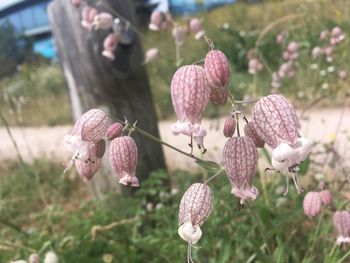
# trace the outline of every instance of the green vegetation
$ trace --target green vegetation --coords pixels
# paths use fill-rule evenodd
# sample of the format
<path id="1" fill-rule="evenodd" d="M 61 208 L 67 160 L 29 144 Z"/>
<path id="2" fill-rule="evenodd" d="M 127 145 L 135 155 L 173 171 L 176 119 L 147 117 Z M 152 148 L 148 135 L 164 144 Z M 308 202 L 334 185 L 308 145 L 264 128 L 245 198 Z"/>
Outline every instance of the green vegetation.
<path id="1" fill-rule="evenodd" d="M 24 167 L 14 162 L 3 164 L 1 168 L 3 172 L 0 178 L 0 262 L 7 262 L 14 259 L 27 258 L 32 251 L 38 251 L 41 257 L 49 250 L 54 250 L 58 255 L 61 263 L 84 262 L 186 262 L 186 244 L 177 234 L 178 224 L 177 220 L 179 201 L 186 188 L 193 182 L 199 182 L 205 179 L 198 175 L 192 175 L 178 171 L 171 175 L 171 188 L 180 190 L 176 193 L 170 193 L 162 183 L 167 174 L 161 171 L 155 172 L 148 181 L 142 183 L 142 187 L 133 198 L 111 193 L 98 200 L 89 199 L 87 191 L 88 185 L 83 183 L 72 171 L 70 176 L 62 176 L 62 166 L 38 159 L 33 165 Z M 299 196 L 292 188 L 287 196 L 283 197 L 284 178 L 277 175 L 263 187 L 257 179 L 254 183 L 261 191 L 261 196 L 242 210 L 237 209 L 237 200 L 230 193 L 230 186 L 225 175 L 221 175 L 210 183 L 214 193 L 214 210 L 202 228 L 203 235 L 197 247 L 193 249 L 195 262 L 326 262 L 349 262 L 348 249 L 335 246 L 335 237 L 331 223 L 331 212 L 328 208 L 318 217 L 311 221 L 303 214 L 302 207 L 303 194 Z M 104 231 L 95 227 L 109 224 L 113 222 L 120 222 L 119 226 Z M 344 203 L 336 202 L 338 208 L 343 207 Z M 99 230 L 92 236 L 92 229 Z"/>

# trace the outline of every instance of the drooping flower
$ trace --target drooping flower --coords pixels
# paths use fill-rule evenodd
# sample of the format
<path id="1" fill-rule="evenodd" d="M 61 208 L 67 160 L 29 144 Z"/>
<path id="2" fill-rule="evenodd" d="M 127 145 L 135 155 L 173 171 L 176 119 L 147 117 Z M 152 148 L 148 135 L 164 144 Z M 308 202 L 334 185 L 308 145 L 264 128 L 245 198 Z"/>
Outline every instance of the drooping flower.
<path id="1" fill-rule="evenodd" d="M 242 137 L 232 137 L 228 139 L 224 147 L 223 152 L 223 157 L 224 167 L 226 171 L 228 177 L 232 185 L 232 189 L 231 193 L 240 199 L 242 205 L 248 198 L 254 200 L 256 199 L 259 194 L 258 189 L 252 185 L 252 180 L 256 172 L 258 156 L 257 149 L 252 139 L 246 135 Z"/>
<path id="2" fill-rule="evenodd" d="M 117 122 L 116 122 L 111 125 L 110 125 L 108 129 L 107 128 L 106 136 L 108 140 L 113 140 L 113 139 L 122 135 L 124 127 L 121 123 Z"/>
<path id="3" fill-rule="evenodd" d="M 145 58 L 143 64 L 147 64 L 155 60 L 159 57 L 159 50 L 156 48 L 152 48 L 148 50 L 147 49 L 145 56 Z"/>
<path id="4" fill-rule="evenodd" d="M 256 147 L 259 148 L 263 148 L 265 144 L 265 143 L 258 134 L 255 129 L 254 124 L 253 122 L 247 122 L 244 128 L 244 132 L 246 136 L 250 137 L 253 141 Z"/>
<path id="5" fill-rule="evenodd" d="M 116 138 L 111 142 L 109 152 L 109 159 L 114 172 L 119 180 L 119 183 L 128 186 L 139 187 L 139 181 L 136 175 L 136 170 L 138 153 L 136 144 L 132 137 L 128 136 L 122 136 Z"/>
<path id="6" fill-rule="evenodd" d="M 322 205 L 326 206 L 330 206 L 332 203 L 332 196 L 331 192 L 327 189 L 320 191 L 319 194 L 320 200 L 321 198 Z"/>
<path id="7" fill-rule="evenodd" d="M 109 13 L 104 12 L 97 14 L 94 18 L 93 25 L 95 28 L 96 29 L 110 29 L 113 25 L 113 16 Z"/>
<path id="8" fill-rule="evenodd" d="M 103 44 L 104 48 L 102 55 L 112 60 L 116 59 L 114 53 L 118 45 L 119 37 L 119 35 L 115 33 L 110 33 L 105 39 Z"/>
<path id="9" fill-rule="evenodd" d="M 210 101 L 216 104 L 222 105 L 226 103 L 228 95 L 227 86 L 229 81 L 231 70 L 229 62 L 225 54 L 218 50 L 212 50 L 207 53 L 204 63 L 204 68 L 206 77 L 210 86 Z"/>
<path id="10" fill-rule="evenodd" d="M 337 235 L 337 239 L 336 242 L 341 245 L 345 243 L 350 243 L 350 214 L 349 212 L 344 210 L 339 210 L 341 211 L 336 211 L 333 216 L 333 224 Z"/>
<path id="11" fill-rule="evenodd" d="M 320 197 L 319 192 L 315 192 L 311 191 L 306 194 L 303 201 L 303 207 L 305 215 L 307 215 L 310 219 L 314 217 L 320 213 L 322 204 Z"/>
<path id="12" fill-rule="evenodd" d="M 199 183 L 193 183 L 187 190 L 182 197 L 180 202 L 179 215 L 179 225 L 178 233 L 182 239 L 188 242 L 189 246 L 196 244 L 201 237 L 202 233 L 200 227 L 208 217 L 212 209 L 212 192 L 208 185 Z"/>
<path id="13" fill-rule="evenodd" d="M 196 18 L 192 18 L 189 23 L 190 30 L 195 34 L 195 39 L 198 40 L 202 38 L 205 34 L 205 31 L 203 29 L 202 24 L 200 20 L 201 19 Z"/>
<path id="14" fill-rule="evenodd" d="M 224 124 L 223 133 L 226 138 L 232 137 L 234 135 L 236 127 L 236 120 L 234 115 L 229 115 L 231 116 L 227 117 Z"/>
<path id="15" fill-rule="evenodd" d="M 81 23 L 83 27 L 89 29 L 90 31 L 93 27 L 94 17 L 97 15 L 98 11 L 93 7 L 89 6 L 85 6 L 82 10 L 82 19 Z"/>
<path id="16" fill-rule="evenodd" d="M 183 134 L 194 138 L 199 146 L 203 146 L 203 139 L 206 134 L 206 130 L 201 125 L 201 121 L 202 115 L 209 101 L 210 88 L 203 68 L 196 65 L 187 65 L 179 68 L 174 75 L 171 84 L 171 92 L 172 102 L 178 121 L 170 127 L 174 135 Z"/>

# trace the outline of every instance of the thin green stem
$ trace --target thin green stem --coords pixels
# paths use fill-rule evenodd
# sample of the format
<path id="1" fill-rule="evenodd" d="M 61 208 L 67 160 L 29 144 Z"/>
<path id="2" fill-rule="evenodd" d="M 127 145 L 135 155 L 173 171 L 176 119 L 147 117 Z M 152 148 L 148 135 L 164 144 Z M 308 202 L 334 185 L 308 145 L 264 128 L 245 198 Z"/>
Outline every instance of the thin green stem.
<path id="1" fill-rule="evenodd" d="M 336 262 L 338 263 L 342 263 L 346 258 L 350 256 L 350 250 L 338 261 Z"/>
<path id="2" fill-rule="evenodd" d="M 312 254 L 313 251 L 316 244 L 316 241 L 319 234 L 320 227 L 323 217 L 324 214 L 323 211 L 322 211 L 320 216 L 319 216 L 317 225 L 315 231 L 314 236 L 313 234 L 312 242 L 311 246 L 304 257 L 305 258 L 307 258 L 308 255 Z"/>
<path id="3" fill-rule="evenodd" d="M 207 184 L 212 180 L 219 175 L 225 170 L 223 166 L 219 171 L 212 176 L 207 179 L 203 184 Z"/>

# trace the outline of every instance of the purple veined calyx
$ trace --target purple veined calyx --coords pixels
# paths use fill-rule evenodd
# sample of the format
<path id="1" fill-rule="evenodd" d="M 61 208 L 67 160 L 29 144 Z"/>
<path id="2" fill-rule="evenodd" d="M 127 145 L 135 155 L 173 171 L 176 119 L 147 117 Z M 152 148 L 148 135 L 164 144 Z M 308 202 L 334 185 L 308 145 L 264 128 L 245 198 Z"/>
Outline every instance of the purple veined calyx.
<path id="1" fill-rule="evenodd" d="M 187 65 L 179 68 L 174 75 L 171 84 L 171 92 L 172 102 L 178 121 L 171 126 L 172 133 L 175 135 L 183 134 L 189 136 L 191 139 L 190 145 L 192 154 L 193 148 L 193 139 L 195 140 L 199 148 L 203 148 L 204 152 L 206 151 L 203 144 L 203 138 L 207 135 L 207 131 L 202 127 L 201 122 L 202 115 L 209 101 L 210 89 L 203 68 L 196 65 Z"/>
<path id="2" fill-rule="evenodd" d="M 119 183 L 128 186 L 135 187 L 139 187 L 139 181 L 136 175 L 137 159 L 138 155 L 137 146 L 135 142 L 132 137 L 128 136 L 122 136 L 116 138 L 111 142 L 109 152 L 109 158 L 111 166 L 117 177 L 119 179 Z"/>
<path id="3" fill-rule="evenodd" d="M 257 133 L 253 122 L 248 122 L 244 127 L 244 132 L 246 136 L 250 137 L 253 141 L 257 148 L 263 148 L 265 144 L 265 143 Z"/>
<path id="4" fill-rule="evenodd" d="M 90 146 L 93 144 L 98 142 L 106 137 L 107 130 L 111 123 L 111 119 L 106 113 L 101 110 L 97 109 L 91 109 L 83 114 L 77 121 L 71 133 L 66 135 L 64 138 L 66 148 L 72 153 L 72 157 L 64 171 L 65 172 L 71 168 L 73 164 L 75 159 L 83 161 L 88 161 L 90 157 Z M 101 149 L 101 144 L 98 144 L 99 149 Z"/>
<path id="5" fill-rule="evenodd" d="M 348 211 L 344 210 L 339 210 L 341 211 L 336 211 L 333 216 L 333 223 L 337 236 L 337 238 L 336 243 L 340 245 L 341 245 L 345 243 L 350 243 L 350 214 Z"/>
<path id="6" fill-rule="evenodd" d="M 210 101 L 216 104 L 222 105 L 226 103 L 228 96 L 228 92 L 227 88 L 231 72 L 230 64 L 225 54 L 218 50 L 210 50 L 207 54 L 204 63 L 204 68 L 205 72 L 210 88 Z"/>
<path id="7" fill-rule="evenodd" d="M 237 123 L 235 118 L 234 114 L 232 114 L 228 117 L 227 117 L 224 123 L 223 133 L 226 138 L 232 137 L 234 135 L 236 128 Z"/>
<path id="8" fill-rule="evenodd" d="M 273 167 L 276 171 L 284 173 L 286 175 L 291 174 L 298 193 L 303 191 L 300 186 L 298 178 L 296 174 L 299 170 L 298 165 L 308 157 L 312 149 L 312 142 L 304 138 L 299 136 L 297 116 L 294 107 L 289 103 L 287 99 L 281 95 L 270 95 L 260 99 L 256 104 L 253 111 L 253 121 L 255 129 L 260 138 L 273 149 L 271 162 Z M 288 191 L 289 187 L 288 177 L 285 195 Z"/>
<path id="9" fill-rule="evenodd" d="M 304 198 L 303 203 L 304 214 L 308 216 L 310 219 L 318 215 L 321 211 L 322 203 L 319 192 L 318 192 L 311 191 L 307 193 Z"/>
<path id="10" fill-rule="evenodd" d="M 205 221 L 208 217 L 212 209 L 213 203 L 213 199 L 212 192 L 208 185 L 200 183 L 193 183 L 187 190 L 182 197 L 180 202 L 179 213 L 179 224 L 178 233 L 181 238 L 188 243 L 187 258 L 188 262 L 193 262 L 191 256 L 191 250 L 192 246 L 196 244 L 202 236 L 202 232 L 200 227 Z"/>
<path id="11" fill-rule="evenodd" d="M 113 140 L 113 139 L 118 137 L 122 135 L 124 127 L 121 123 L 117 122 L 114 123 L 108 127 L 106 134 L 107 140 Z"/>
<path id="12" fill-rule="evenodd" d="M 223 157 L 224 167 L 229 180 L 230 180 L 232 187 L 231 193 L 240 199 L 240 203 L 244 204 L 247 199 L 251 199 L 254 200 L 258 197 L 259 193 L 258 189 L 252 185 L 252 180 L 256 172 L 257 166 L 258 156 L 257 149 L 253 141 L 250 137 L 246 136 L 240 137 L 232 137 L 228 139 L 224 147 L 223 152 Z"/>

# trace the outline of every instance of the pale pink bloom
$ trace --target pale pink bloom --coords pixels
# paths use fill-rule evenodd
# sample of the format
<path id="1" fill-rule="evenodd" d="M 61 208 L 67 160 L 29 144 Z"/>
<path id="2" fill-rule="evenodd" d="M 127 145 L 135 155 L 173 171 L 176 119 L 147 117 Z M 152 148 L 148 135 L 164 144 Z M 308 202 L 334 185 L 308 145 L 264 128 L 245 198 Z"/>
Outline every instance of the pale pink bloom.
<path id="1" fill-rule="evenodd" d="M 148 50 L 147 49 L 145 56 L 145 58 L 143 64 L 146 64 L 151 62 L 155 60 L 159 57 L 159 50 L 156 48 L 152 48 Z"/>
<path id="2" fill-rule="evenodd" d="M 330 46 L 329 46 L 327 47 L 326 47 L 324 51 L 327 56 L 333 56 L 334 48 Z"/>
<path id="3" fill-rule="evenodd" d="M 232 186 L 232 190 L 231 193 L 240 199 L 240 203 L 242 204 L 248 199 L 255 200 L 259 194 L 258 189 L 254 186 L 252 186 L 252 180 L 256 172 L 258 155 L 256 146 L 251 138 L 247 136 L 241 137 L 233 137 L 229 138 L 225 144 L 223 151 L 223 160 L 225 169 Z"/>
<path id="4" fill-rule="evenodd" d="M 39 263 L 40 261 L 39 255 L 36 253 L 34 253 L 30 255 L 29 259 L 29 263 Z"/>
<path id="5" fill-rule="evenodd" d="M 263 148 L 265 144 L 265 143 L 257 133 L 255 129 L 254 124 L 253 122 L 248 122 L 245 126 L 244 128 L 244 132 L 246 136 L 250 137 L 253 141 L 256 147 L 259 148 Z"/>
<path id="6" fill-rule="evenodd" d="M 287 49 L 290 53 L 294 53 L 298 51 L 299 47 L 299 44 L 295 42 L 290 42 L 287 47 Z"/>
<path id="7" fill-rule="evenodd" d="M 278 76 L 282 78 L 286 77 L 287 75 L 288 77 L 288 73 L 292 70 L 292 66 L 288 63 L 287 62 L 282 64 L 281 65 L 278 72 Z"/>
<path id="8" fill-rule="evenodd" d="M 179 212 L 179 226 L 178 233 L 182 239 L 188 242 L 190 246 L 196 244 L 201 237 L 202 233 L 200 227 L 208 217 L 212 209 L 213 198 L 211 190 L 208 185 L 199 183 L 195 183 L 190 186 L 181 198 Z"/>
<path id="9" fill-rule="evenodd" d="M 289 52 L 288 51 L 284 51 L 282 55 L 283 59 L 285 60 L 289 60 Z"/>
<path id="10" fill-rule="evenodd" d="M 282 32 L 278 34 L 276 38 L 276 42 L 279 44 L 283 44 L 285 42 L 287 34 L 286 32 Z"/>
<path id="11" fill-rule="evenodd" d="M 97 14 L 98 13 L 97 9 L 94 8 L 90 6 L 85 6 L 82 11 L 82 19 L 81 23 L 83 27 L 88 29 L 91 30 L 93 26 L 94 18 Z"/>
<path id="12" fill-rule="evenodd" d="M 331 32 L 331 36 L 330 43 L 333 45 L 335 45 L 339 43 L 345 38 L 343 33 L 341 29 L 338 27 L 334 27 Z"/>
<path id="13" fill-rule="evenodd" d="M 280 88 L 281 86 L 281 82 L 282 80 L 278 73 L 279 72 L 273 72 L 272 75 L 272 84 L 271 82 L 272 87 L 276 88 Z"/>
<path id="14" fill-rule="evenodd" d="M 223 133 L 226 138 L 232 137 L 234 135 L 236 127 L 236 120 L 234 115 L 230 115 L 232 116 L 227 117 L 224 123 Z"/>
<path id="15" fill-rule="evenodd" d="M 324 52 L 324 50 L 320 47 L 316 46 L 318 47 L 314 47 L 312 51 L 312 57 L 315 59 L 321 56 Z"/>
<path id="16" fill-rule="evenodd" d="M 201 121 L 202 115 L 208 103 L 210 94 L 210 88 L 203 68 L 196 65 L 187 65 L 179 68 L 174 75 L 171 84 L 171 94 L 173 106 L 178 119 L 178 122 L 172 125 L 171 129 L 174 135 L 183 134 L 189 136 L 194 136 L 198 145 L 202 145 L 203 138 L 206 133 L 205 129 L 201 125 Z"/>
<path id="17" fill-rule="evenodd" d="M 204 68 L 206 77 L 210 86 L 210 101 L 216 104 L 222 105 L 226 103 L 228 95 L 227 87 L 229 80 L 231 71 L 230 64 L 225 54 L 218 50 L 212 50 L 207 53 L 204 63 Z"/>
<path id="18" fill-rule="evenodd" d="M 255 74 L 263 69 L 263 66 L 257 58 L 254 58 L 249 60 L 248 65 L 249 70 L 248 70 L 250 74 Z"/>
<path id="19" fill-rule="evenodd" d="M 338 73 L 339 78 L 342 80 L 346 80 L 347 78 L 347 72 L 344 70 L 339 70 Z"/>
<path id="20" fill-rule="evenodd" d="M 117 33 L 110 33 L 105 39 L 103 44 L 104 48 L 102 55 L 112 60 L 116 59 L 114 53 L 118 45 L 119 38 Z"/>
<path id="21" fill-rule="evenodd" d="M 329 31 L 327 30 L 323 30 L 322 32 L 321 30 L 320 37 L 321 40 L 326 40 L 329 34 Z"/>
<path id="22" fill-rule="evenodd" d="M 293 61 L 297 60 L 298 56 L 299 58 L 299 53 L 297 52 L 290 52 L 288 57 L 290 61 Z"/>
<path id="23" fill-rule="evenodd" d="M 151 15 L 150 20 L 149 29 L 153 31 L 159 31 L 161 28 L 161 24 L 164 18 L 162 13 L 158 11 L 153 11 Z"/>
<path id="24" fill-rule="evenodd" d="M 50 251 L 45 254 L 44 263 L 58 263 L 58 256 L 52 251 Z"/>
<path id="25" fill-rule="evenodd" d="M 72 4 L 76 7 L 78 7 L 76 8 L 80 7 L 82 0 L 72 0 Z"/>
<path id="26" fill-rule="evenodd" d="M 112 168 L 116 175 L 119 180 L 119 183 L 128 186 L 139 187 L 139 181 L 136 175 L 137 159 L 138 155 L 137 146 L 134 140 L 129 136 L 122 136 L 116 138 L 111 142 L 109 152 L 109 158 Z"/>
<path id="27" fill-rule="evenodd" d="M 96 30 L 97 29 L 110 29 L 113 25 L 113 16 L 109 13 L 104 12 L 97 14 L 94 18 L 93 24 Z"/>
<path id="28" fill-rule="evenodd" d="M 314 217 L 320 213 L 322 204 L 319 193 L 317 192 L 313 192 L 311 191 L 306 194 L 303 201 L 303 207 L 305 215 L 307 215 L 310 219 Z"/>
<path id="29" fill-rule="evenodd" d="M 108 140 L 113 140 L 113 139 L 118 137 L 122 135 L 124 127 L 121 123 L 117 122 L 116 122 L 109 126 L 109 127 L 106 133 L 106 136 Z"/>
<path id="30" fill-rule="evenodd" d="M 322 205 L 326 206 L 330 206 L 332 203 L 332 195 L 330 191 L 328 190 L 323 190 L 319 192 L 319 196 L 321 200 L 322 204 Z"/>
<path id="31" fill-rule="evenodd" d="M 350 243 L 350 214 L 348 211 L 342 210 L 340 211 L 336 211 L 333 216 L 333 224 L 337 235 L 337 239 L 336 242 L 341 245 L 345 243 Z"/>
<path id="32" fill-rule="evenodd" d="M 172 35 L 174 39 L 176 45 L 180 46 L 184 43 L 186 35 L 186 28 L 182 26 L 174 26 L 173 30 L 172 31 Z"/>
<path id="33" fill-rule="evenodd" d="M 194 18 L 190 20 L 189 25 L 190 29 L 195 35 L 195 39 L 199 40 L 200 39 L 205 35 L 205 31 L 203 30 L 201 20 L 197 18 Z"/>

